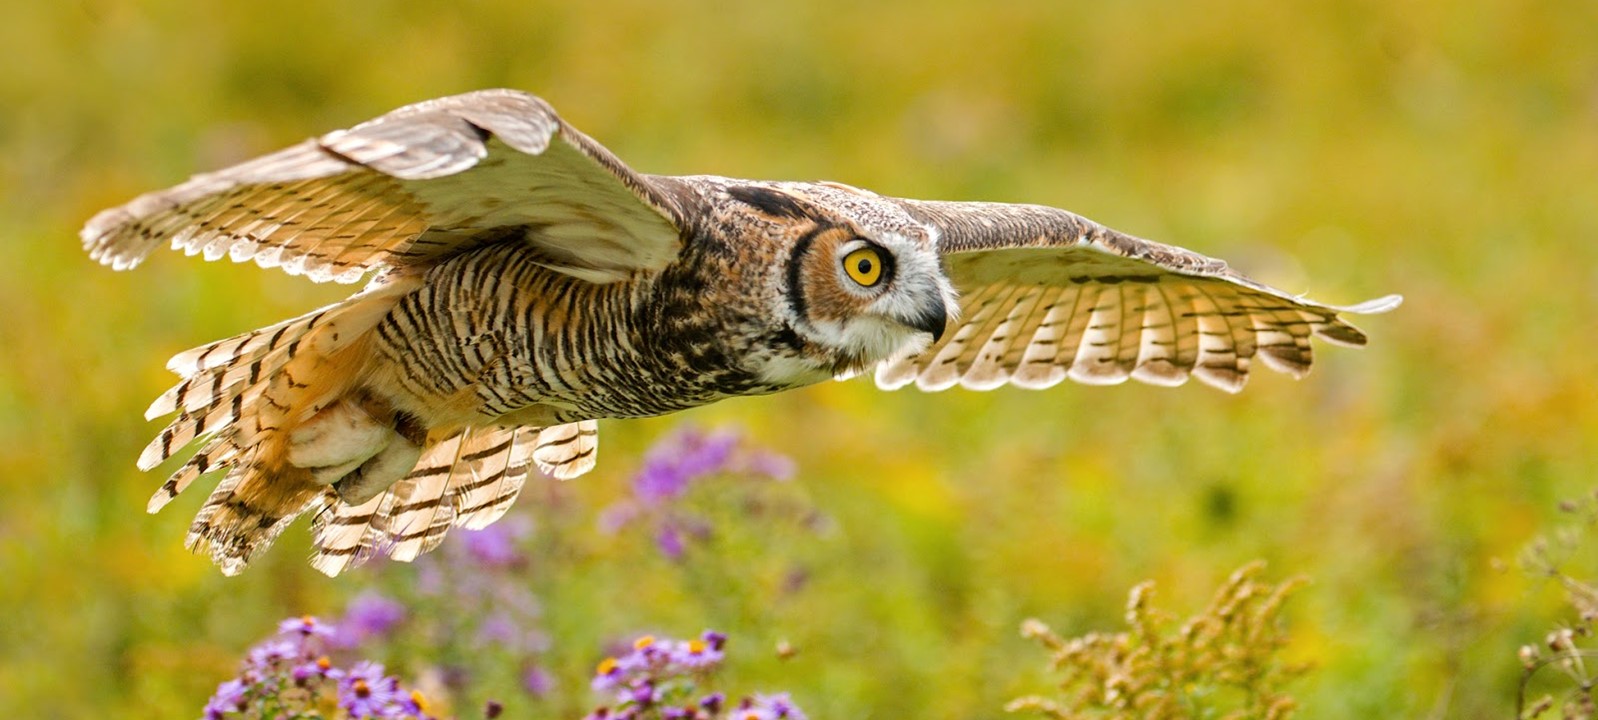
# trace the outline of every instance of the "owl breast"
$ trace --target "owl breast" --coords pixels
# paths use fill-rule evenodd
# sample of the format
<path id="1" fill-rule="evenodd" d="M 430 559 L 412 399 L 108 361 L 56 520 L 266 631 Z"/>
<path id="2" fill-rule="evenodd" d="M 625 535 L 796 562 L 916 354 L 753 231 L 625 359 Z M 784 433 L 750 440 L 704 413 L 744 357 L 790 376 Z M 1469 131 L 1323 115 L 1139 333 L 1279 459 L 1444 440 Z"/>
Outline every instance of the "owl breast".
<path id="1" fill-rule="evenodd" d="M 535 250 L 525 242 L 507 241 L 469 251 L 429 269 L 422 287 L 399 302 L 373 333 L 375 352 L 368 385 L 429 425 L 510 424 L 548 425 L 588 419 L 654 416 L 694 407 L 732 396 L 770 392 L 783 389 L 762 381 L 744 365 L 745 343 L 729 341 L 744 336 L 757 319 L 708 298 L 692 252 L 661 273 L 640 273 L 620 282 L 596 284 L 543 267 Z"/>

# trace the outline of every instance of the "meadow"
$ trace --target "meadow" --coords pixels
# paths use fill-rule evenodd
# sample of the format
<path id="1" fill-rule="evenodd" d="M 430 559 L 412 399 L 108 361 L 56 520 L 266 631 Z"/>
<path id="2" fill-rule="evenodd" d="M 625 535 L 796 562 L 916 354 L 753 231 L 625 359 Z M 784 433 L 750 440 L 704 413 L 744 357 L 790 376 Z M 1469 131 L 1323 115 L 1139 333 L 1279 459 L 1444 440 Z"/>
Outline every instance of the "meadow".
<path id="1" fill-rule="evenodd" d="M 1219 2 L 761 3 L 506 0 L 225 3 L 83 0 L 9 4 L 0 15 L 0 223 L 9 255 L 0 270 L 0 713 L 37 718 L 193 718 L 250 647 L 291 616 L 342 617 L 357 597 L 404 598 L 407 617 L 381 658 L 409 679 L 450 687 L 447 669 L 476 668 L 454 711 L 467 718 L 491 695 L 514 717 L 579 717 L 598 701 L 588 684 L 598 660 L 640 632 L 686 639 L 710 628 L 729 635 L 727 683 L 742 692 L 787 690 L 812 718 L 996 718 L 1010 698 L 1049 690 L 1046 654 L 1018 631 L 1032 617 L 1067 635 L 1120 628 L 1129 587 L 1152 579 L 1160 606 L 1194 612 L 1235 568 L 1262 558 L 1267 579 L 1306 578 L 1284 609 L 1285 659 L 1311 668 L 1288 686 L 1305 718 L 1509 718 L 1523 671 L 1516 651 L 1572 617 L 1559 584 L 1518 567 L 1525 546 L 1571 522 L 1558 505 L 1598 487 L 1598 242 L 1598 4 L 1582 0 Z M 241 577 L 225 578 L 181 541 L 204 492 L 190 492 L 153 517 L 144 502 L 165 476 L 138 472 L 133 460 L 159 425 L 139 418 L 170 380 L 163 363 L 172 353 L 324 305 L 348 292 L 257 269 L 161 253 L 133 272 L 114 273 L 84 256 L 76 232 L 95 210 L 423 98 L 497 85 L 532 91 L 641 172 L 839 181 L 903 197 L 1027 202 L 1061 206 L 1125 231 L 1225 258 L 1255 278 L 1335 304 L 1402 292 L 1402 309 L 1356 321 L 1372 338 L 1365 350 L 1319 346 L 1315 371 L 1302 382 L 1260 371 L 1237 397 L 1194 383 L 1180 388 L 1060 386 L 1043 392 L 880 392 L 861 379 L 644 421 L 604 422 L 598 469 L 574 482 L 530 482 L 507 526 L 517 546 L 511 581 L 484 570 L 453 583 L 499 583 L 457 599 L 435 592 L 440 564 L 376 564 L 331 580 L 309 568 L 303 523 Z M 669 542 L 659 524 L 606 522 L 658 447 L 696 428 L 785 460 L 784 481 L 722 477 L 672 506 L 707 531 Z M 461 630 L 513 605 L 516 642 L 496 644 Z M 1590 548 L 1565 558 L 1573 576 L 1598 576 Z"/>

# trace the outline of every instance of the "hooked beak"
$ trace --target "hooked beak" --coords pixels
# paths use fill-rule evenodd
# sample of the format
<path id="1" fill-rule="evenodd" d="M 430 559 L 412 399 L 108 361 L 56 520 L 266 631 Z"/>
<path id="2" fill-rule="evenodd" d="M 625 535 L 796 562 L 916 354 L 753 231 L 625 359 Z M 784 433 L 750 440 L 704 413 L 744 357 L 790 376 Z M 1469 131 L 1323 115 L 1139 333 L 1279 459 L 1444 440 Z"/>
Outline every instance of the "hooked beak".
<path id="1" fill-rule="evenodd" d="M 905 324 L 912 328 L 930 333 L 934 344 L 941 340 L 946 328 L 948 318 L 947 309 L 941 297 L 934 293 L 921 305 L 915 315 L 907 320 Z"/>

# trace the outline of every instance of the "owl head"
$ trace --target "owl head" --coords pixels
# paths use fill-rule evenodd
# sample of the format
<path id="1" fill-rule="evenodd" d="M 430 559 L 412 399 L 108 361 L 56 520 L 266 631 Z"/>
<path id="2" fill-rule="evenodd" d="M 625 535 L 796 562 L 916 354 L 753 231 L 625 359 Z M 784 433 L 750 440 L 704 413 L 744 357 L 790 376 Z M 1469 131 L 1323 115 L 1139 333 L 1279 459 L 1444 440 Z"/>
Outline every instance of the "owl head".
<path id="1" fill-rule="evenodd" d="M 934 229 L 918 222 L 892 204 L 866 192 L 835 184 L 777 183 L 729 187 L 729 196 L 776 220 L 779 272 L 774 279 L 781 299 L 777 314 L 807 346 L 824 351 L 834 372 L 854 371 L 884 359 L 920 350 L 941 337 L 957 306 L 955 291 L 941 268 Z"/>

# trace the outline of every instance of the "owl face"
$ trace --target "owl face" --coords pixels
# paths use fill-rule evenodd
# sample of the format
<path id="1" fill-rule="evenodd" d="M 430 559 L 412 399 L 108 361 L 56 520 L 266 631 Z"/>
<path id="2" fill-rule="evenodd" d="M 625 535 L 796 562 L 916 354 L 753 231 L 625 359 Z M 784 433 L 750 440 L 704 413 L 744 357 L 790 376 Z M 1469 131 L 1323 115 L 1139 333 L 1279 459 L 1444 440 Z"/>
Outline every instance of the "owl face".
<path id="1" fill-rule="evenodd" d="M 955 292 L 940 265 L 934 230 L 870 194 L 841 186 L 793 183 L 751 183 L 726 188 L 727 196 L 756 211 L 764 220 L 754 225 L 779 252 L 781 260 L 770 277 L 776 288 L 770 295 L 781 299 L 775 317 L 804 343 L 803 358 L 796 365 L 784 360 L 766 366 L 764 373 L 771 380 L 796 384 L 814 382 L 816 374 L 848 373 L 889 357 L 921 350 L 941 336 L 955 305 Z"/>
<path id="2" fill-rule="evenodd" d="M 849 366 L 875 362 L 902 352 L 920 350 L 941 336 L 948 319 L 948 308 L 953 306 L 953 291 L 939 269 L 936 253 L 926 233 L 875 232 L 849 223 L 825 227 L 803 238 L 794 246 L 787 287 L 796 332 L 807 341 L 835 352 Z"/>

